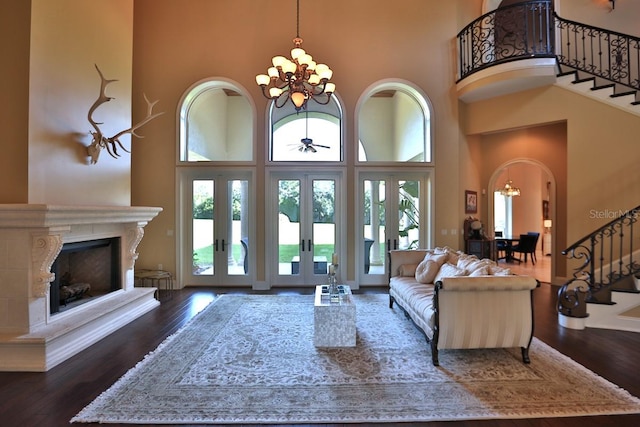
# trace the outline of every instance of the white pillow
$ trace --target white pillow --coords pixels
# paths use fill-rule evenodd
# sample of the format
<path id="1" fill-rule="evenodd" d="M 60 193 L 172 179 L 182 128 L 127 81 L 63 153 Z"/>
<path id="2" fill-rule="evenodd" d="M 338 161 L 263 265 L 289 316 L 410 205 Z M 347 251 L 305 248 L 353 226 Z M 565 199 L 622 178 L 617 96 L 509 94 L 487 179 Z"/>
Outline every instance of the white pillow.
<path id="1" fill-rule="evenodd" d="M 489 272 L 491 275 L 498 276 L 507 276 L 512 275 L 512 273 L 510 269 L 496 266 L 490 266 L 489 268 Z"/>
<path id="2" fill-rule="evenodd" d="M 485 276 L 490 275 L 489 268 L 488 266 L 483 266 L 481 267 L 476 269 L 467 275 L 470 277 L 481 276 Z"/>
<path id="3" fill-rule="evenodd" d="M 415 272 L 415 276 L 416 280 L 420 283 L 427 284 L 433 284 L 434 280 L 440 269 L 440 265 L 436 261 L 430 260 L 423 260 L 417 267 Z"/>
<path id="4" fill-rule="evenodd" d="M 442 266 L 447 260 L 449 255 L 447 253 L 443 253 L 437 254 L 438 253 L 427 252 L 424 257 L 423 261 L 427 261 L 430 260 L 434 261 L 439 265 L 437 266 Z"/>
<path id="5" fill-rule="evenodd" d="M 434 283 L 442 279 L 443 278 L 448 277 L 465 276 L 467 273 L 465 269 L 458 268 L 457 266 L 449 263 L 444 263 L 440 268 L 434 280 Z"/>
<path id="6" fill-rule="evenodd" d="M 487 266 L 487 267 L 491 264 L 491 260 L 487 259 L 479 259 L 476 257 L 472 257 L 474 258 L 468 257 L 470 258 L 461 258 L 458 260 L 457 267 L 467 270 L 469 273 L 474 271 L 479 268 Z"/>

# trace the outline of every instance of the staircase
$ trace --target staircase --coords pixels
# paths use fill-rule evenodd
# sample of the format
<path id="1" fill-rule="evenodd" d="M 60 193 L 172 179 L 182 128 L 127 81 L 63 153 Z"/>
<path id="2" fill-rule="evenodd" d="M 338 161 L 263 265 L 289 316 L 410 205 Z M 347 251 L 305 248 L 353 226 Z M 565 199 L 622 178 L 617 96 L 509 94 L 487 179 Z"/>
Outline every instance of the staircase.
<path id="1" fill-rule="evenodd" d="M 624 110 L 640 116 L 640 98 L 638 94 L 640 90 L 640 38 L 564 19 L 554 13 L 555 45 L 555 52 L 559 70 L 557 85 Z"/>
<path id="2" fill-rule="evenodd" d="M 589 315 L 585 320 L 585 327 L 630 331 L 635 332 L 640 332 L 640 317 L 632 317 L 623 314 L 632 308 L 640 306 L 640 293 L 631 294 L 627 293 L 613 291 L 612 298 L 613 305 L 590 304 L 587 309 Z"/>
<path id="3" fill-rule="evenodd" d="M 576 70 L 562 71 L 562 67 L 558 66 L 561 70 L 558 74 L 555 85 L 609 105 L 635 115 L 640 116 L 640 103 L 637 91 L 633 89 L 621 88 L 614 83 L 602 81 L 594 76 L 582 77 L 582 73 Z"/>
<path id="4" fill-rule="evenodd" d="M 640 319 L 630 318 L 620 314 L 640 304 L 640 265 L 637 261 L 640 256 L 640 236 L 638 232 L 640 205 L 632 209 L 615 213 L 616 218 L 574 243 L 562 252 L 568 259 L 570 267 L 574 270 L 573 277 L 561 287 L 558 293 L 558 305 L 559 321 L 562 326 L 574 329 L 582 329 L 587 326 L 594 327 L 640 331 Z"/>

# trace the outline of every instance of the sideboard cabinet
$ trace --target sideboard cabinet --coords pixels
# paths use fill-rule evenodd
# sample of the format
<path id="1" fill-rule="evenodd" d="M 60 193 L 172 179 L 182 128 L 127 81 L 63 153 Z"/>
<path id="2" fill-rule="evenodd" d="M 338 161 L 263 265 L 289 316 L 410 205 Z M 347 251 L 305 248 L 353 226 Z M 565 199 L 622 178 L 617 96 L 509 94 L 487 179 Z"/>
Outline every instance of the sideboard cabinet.
<path id="1" fill-rule="evenodd" d="M 474 255 L 481 259 L 488 258 L 495 261 L 496 259 L 496 241 L 492 239 L 490 240 L 484 239 L 486 240 L 467 239 L 466 244 L 465 253 L 469 254 Z"/>

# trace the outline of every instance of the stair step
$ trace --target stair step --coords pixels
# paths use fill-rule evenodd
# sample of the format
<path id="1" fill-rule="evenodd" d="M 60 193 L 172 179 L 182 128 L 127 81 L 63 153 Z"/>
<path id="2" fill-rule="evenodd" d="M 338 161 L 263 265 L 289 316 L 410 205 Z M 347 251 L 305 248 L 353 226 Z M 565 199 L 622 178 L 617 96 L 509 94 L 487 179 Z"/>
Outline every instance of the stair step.
<path id="1" fill-rule="evenodd" d="M 562 77 L 571 75 L 576 76 L 576 71 L 564 71 L 557 74 L 557 77 Z"/>
<path id="2" fill-rule="evenodd" d="M 594 86 L 591 90 L 595 91 L 599 90 L 604 89 L 614 88 L 615 87 L 615 83 L 610 83 L 612 84 L 607 84 L 598 86 Z"/>
<path id="3" fill-rule="evenodd" d="M 635 96 L 636 92 L 636 91 L 633 90 L 631 91 L 616 93 L 609 95 L 613 98 L 614 98 L 626 96 L 633 95 Z"/>
<path id="4" fill-rule="evenodd" d="M 584 78 L 579 78 L 573 81 L 574 84 L 576 84 L 588 82 L 595 82 L 595 77 L 588 77 Z"/>

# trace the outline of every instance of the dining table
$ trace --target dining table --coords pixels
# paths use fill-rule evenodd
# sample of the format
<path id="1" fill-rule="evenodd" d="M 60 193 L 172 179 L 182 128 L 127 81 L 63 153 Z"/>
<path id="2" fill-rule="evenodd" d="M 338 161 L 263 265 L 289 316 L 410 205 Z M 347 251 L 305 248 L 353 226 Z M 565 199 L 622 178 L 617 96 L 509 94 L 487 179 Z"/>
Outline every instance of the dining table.
<path id="1" fill-rule="evenodd" d="M 503 260 L 506 262 L 515 262 L 515 261 L 519 262 L 521 261 L 513 256 L 513 248 L 520 240 L 519 236 L 515 237 L 511 236 L 501 236 L 495 237 L 496 243 L 496 247 L 498 247 L 500 242 L 504 243 L 505 257 L 496 257 L 497 261 Z"/>

